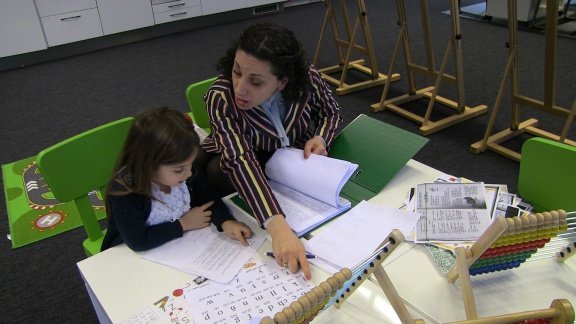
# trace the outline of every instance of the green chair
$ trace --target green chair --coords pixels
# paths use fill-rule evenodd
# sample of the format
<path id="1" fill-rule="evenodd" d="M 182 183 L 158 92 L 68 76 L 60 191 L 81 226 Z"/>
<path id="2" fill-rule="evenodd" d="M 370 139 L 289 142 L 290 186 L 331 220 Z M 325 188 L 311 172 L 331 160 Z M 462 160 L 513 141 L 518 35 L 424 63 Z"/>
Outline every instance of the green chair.
<path id="1" fill-rule="evenodd" d="M 522 146 L 518 186 L 518 191 L 521 197 L 534 205 L 535 211 L 548 211 L 552 210 L 563 209 L 568 212 L 572 211 L 576 211 L 576 147 L 555 141 L 538 137 L 534 137 L 526 141 Z"/>
<path id="2" fill-rule="evenodd" d="M 38 155 L 36 161 L 39 169 L 55 198 L 63 202 L 74 201 L 88 237 L 83 243 L 84 249 L 87 256 L 91 256 L 100 252 L 102 241 L 105 233 L 100 226 L 99 222 L 88 196 L 92 191 L 97 190 L 103 193 L 112 173 L 115 164 L 133 120 L 132 116 L 112 122 L 90 130 L 70 138 L 41 151 Z"/>
<path id="3" fill-rule="evenodd" d="M 209 79 L 194 83 L 188 86 L 186 90 L 186 96 L 191 112 L 191 116 L 194 123 L 208 133 L 209 135 L 211 132 L 210 122 L 209 118 L 204 100 L 204 96 L 217 77 L 214 77 Z"/>

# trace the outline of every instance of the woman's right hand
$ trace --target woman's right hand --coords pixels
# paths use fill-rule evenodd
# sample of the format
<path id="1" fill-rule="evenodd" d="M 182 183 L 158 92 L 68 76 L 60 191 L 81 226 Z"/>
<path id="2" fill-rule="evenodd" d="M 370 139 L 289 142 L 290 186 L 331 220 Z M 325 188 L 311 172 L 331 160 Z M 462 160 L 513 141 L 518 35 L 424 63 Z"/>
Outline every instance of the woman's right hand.
<path id="1" fill-rule="evenodd" d="M 190 210 L 179 219 L 181 225 L 183 229 L 183 231 L 187 231 L 191 230 L 204 228 L 210 225 L 211 217 L 212 213 L 209 209 L 214 203 L 214 201 L 210 201 L 200 206 L 191 208 Z"/>
<path id="2" fill-rule="evenodd" d="M 301 268 L 307 281 L 311 279 L 311 270 L 310 265 L 306 257 L 305 249 L 303 244 L 294 233 L 286 221 L 283 215 L 274 215 L 268 224 L 267 229 L 272 238 L 272 250 L 277 262 L 281 266 L 288 267 L 291 273 L 296 273 L 300 267 Z"/>

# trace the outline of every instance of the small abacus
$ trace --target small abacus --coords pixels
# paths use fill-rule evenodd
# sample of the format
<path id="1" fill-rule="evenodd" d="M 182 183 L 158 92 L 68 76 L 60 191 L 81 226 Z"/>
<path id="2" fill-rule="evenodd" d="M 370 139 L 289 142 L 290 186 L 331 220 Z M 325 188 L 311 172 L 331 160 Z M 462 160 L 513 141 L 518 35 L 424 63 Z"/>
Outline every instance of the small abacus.
<path id="1" fill-rule="evenodd" d="M 469 248 L 461 247 L 455 248 L 456 258 L 456 263 L 447 276 L 448 280 L 453 283 L 460 277 L 464 305 L 467 319 L 474 320 L 478 318 L 470 279 L 470 275 L 477 275 L 485 273 L 515 268 L 519 266 L 554 237 L 567 230 L 567 213 L 563 210 L 539 213 L 506 218 L 496 218 L 480 238 Z M 573 321 L 574 313 L 570 303 L 566 301 L 570 308 Z M 500 321 L 499 323 L 510 323 L 519 321 Z"/>
<path id="2" fill-rule="evenodd" d="M 575 254 L 576 250 L 576 241 L 573 241 L 565 247 L 558 253 L 557 258 L 558 261 L 563 262 L 567 259 Z"/>
<path id="3" fill-rule="evenodd" d="M 500 324 L 504 323 L 517 324 L 566 324 L 573 323 L 575 317 L 574 310 L 569 301 L 565 299 L 554 299 L 549 308 L 545 309 L 528 311 L 483 318 L 460 321 L 455 322 L 459 324 Z"/>
<path id="4" fill-rule="evenodd" d="M 264 317 L 260 323 L 264 324 L 307 323 L 313 319 L 320 312 L 334 305 L 338 308 L 370 275 L 374 274 L 378 282 L 392 306 L 403 323 L 424 323 L 421 321 L 412 319 L 390 279 L 382 266 L 383 261 L 403 242 L 404 238 L 403 234 L 397 230 L 393 230 L 390 234 L 376 250 L 369 256 L 362 261 L 351 270 L 344 268 L 301 297 L 290 305 L 274 315 L 273 319 L 269 317 Z"/>
<path id="5" fill-rule="evenodd" d="M 262 324 L 277 324 L 300 323 L 307 323 L 313 319 L 328 303 L 333 296 L 343 287 L 344 283 L 351 279 L 352 274 L 351 270 L 347 268 L 343 268 L 338 272 L 333 275 L 286 307 L 281 311 L 276 313 L 273 318 L 265 317 L 259 322 Z"/>
<path id="6" fill-rule="evenodd" d="M 538 213 L 507 218 L 496 218 L 485 232 L 469 249 L 465 249 L 467 263 L 470 275 L 475 275 L 518 267 L 539 249 L 560 233 L 567 230 L 566 212 L 562 210 Z M 455 265 L 448 274 L 448 280 L 453 283 L 458 277 L 459 270 Z"/>

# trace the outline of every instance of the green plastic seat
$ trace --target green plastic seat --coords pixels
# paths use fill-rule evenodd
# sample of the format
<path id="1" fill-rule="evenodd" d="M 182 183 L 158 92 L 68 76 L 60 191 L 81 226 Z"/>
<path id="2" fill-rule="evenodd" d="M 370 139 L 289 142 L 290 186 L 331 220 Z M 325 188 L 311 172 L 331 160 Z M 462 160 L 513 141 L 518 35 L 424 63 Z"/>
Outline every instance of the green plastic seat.
<path id="1" fill-rule="evenodd" d="M 216 79 L 218 77 L 214 77 L 209 79 L 197 82 L 189 85 L 186 90 L 186 96 L 191 112 L 191 116 L 194 123 L 201 128 L 208 134 L 212 133 L 211 132 L 210 121 L 204 100 L 204 96 Z"/>
<path id="2" fill-rule="evenodd" d="M 83 243 L 84 249 L 87 256 L 91 256 L 100 252 L 103 238 L 105 233 L 100 226 L 99 222 L 88 196 L 92 191 L 97 190 L 103 193 L 113 171 L 115 163 L 124 143 L 128 131 L 133 121 L 133 117 L 129 117 L 106 124 L 77 135 L 45 149 L 38 154 L 36 161 L 39 169 L 55 198 L 63 202 L 75 201 L 79 214 L 88 237 Z"/>
<path id="3" fill-rule="evenodd" d="M 531 203 L 537 212 L 548 211 L 562 209 L 568 212 L 572 211 L 576 211 L 576 147 L 571 145 L 543 138 L 535 137 L 526 141 L 522 146 L 518 185 L 518 191 L 521 197 Z"/>

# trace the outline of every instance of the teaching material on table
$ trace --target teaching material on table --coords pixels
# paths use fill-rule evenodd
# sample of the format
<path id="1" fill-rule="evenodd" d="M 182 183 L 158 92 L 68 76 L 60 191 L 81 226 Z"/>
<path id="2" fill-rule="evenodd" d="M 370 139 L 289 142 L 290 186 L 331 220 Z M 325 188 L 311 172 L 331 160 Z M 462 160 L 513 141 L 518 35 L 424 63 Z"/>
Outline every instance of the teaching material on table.
<path id="1" fill-rule="evenodd" d="M 367 200 L 373 197 L 383 189 L 386 185 L 427 142 L 429 139 L 397 127 L 393 126 L 371 117 L 361 114 L 346 126 L 335 138 L 329 152 L 330 157 L 346 160 L 359 165 L 358 170 L 345 185 L 340 194 L 347 199 L 354 205 L 363 200 Z"/>
<path id="2" fill-rule="evenodd" d="M 420 216 L 416 228 L 416 237 L 415 242 L 446 241 L 469 241 L 476 240 L 489 227 L 491 220 L 487 207 L 483 183 L 426 183 L 417 185 L 416 194 L 416 208 Z"/>
<path id="3" fill-rule="evenodd" d="M 263 261 L 257 257 L 251 259 L 243 266 L 242 270 L 234 280 L 225 286 L 208 280 L 200 285 L 192 286 L 184 290 L 185 298 L 190 307 L 195 323 L 222 323 L 228 321 L 235 323 L 247 323 L 257 318 L 272 315 L 286 307 L 293 301 L 312 289 L 313 285 L 304 279 L 303 273 L 291 274 L 287 268 L 279 267 L 274 260 Z"/>
<path id="4" fill-rule="evenodd" d="M 478 315 L 476 309 L 470 275 L 478 275 L 486 273 L 517 268 L 539 249 L 549 242 L 551 238 L 567 230 L 567 213 L 563 210 L 553 211 L 506 218 L 499 216 L 470 248 L 460 247 L 455 248 L 456 260 L 455 264 L 448 274 L 447 279 L 452 283 L 459 279 L 467 319 L 477 319 Z M 572 321 L 574 315 L 572 310 Z"/>
<path id="5" fill-rule="evenodd" d="M 328 157 L 323 155 L 311 154 L 308 159 L 305 159 L 303 150 L 292 148 L 277 149 L 265 166 L 265 172 L 268 178 L 280 184 L 312 197 L 336 208 L 343 207 L 349 207 L 350 203 L 346 200 L 341 199 L 339 195 L 342 188 L 358 167 L 358 165 L 347 161 Z"/>
<path id="6" fill-rule="evenodd" d="M 166 265 L 180 271 L 205 277 L 218 282 L 224 283 L 229 282 L 236 276 L 248 259 L 252 257 L 264 242 L 265 237 L 254 234 L 251 238 L 247 239 L 249 246 L 245 247 L 238 241 L 232 239 L 222 232 L 218 232 L 214 225 L 204 228 L 185 232 L 181 238 L 175 239 L 153 249 L 138 253 L 144 258 L 154 262 Z"/>
<path id="7" fill-rule="evenodd" d="M 344 185 L 339 193 L 340 197 L 347 199 L 353 206 L 363 200 L 367 200 L 373 197 L 383 189 L 386 185 L 429 140 L 424 137 L 385 123 L 369 116 L 361 114 L 351 122 L 335 137 L 329 152 L 329 157 L 350 162 L 359 165 L 357 169 Z M 237 194 L 226 199 L 250 214 L 250 208 Z M 301 235 L 305 235 L 309 231 L 322 224 L 312 221 L 313 226 L 304 231 L 300 231 Z M 310 180 L 303 183 L 309 184 Z"/>
<path id="8" fill-rule="evenodd" d="M 276 151 L 266 164 L 265 170 L 268 177 L 270 186 L 291 228 L 298 236 L 302 236 L 329 220 L 352 207 L 350 201 L 340 197 L 340 192 L 344 184 L 359 166 L 346 161 L 313 154 L 308 159 L 304 158 L 303 150 L 292 148 L 284 148 Z M 229 198 L 232 202 L 249 211 L 246 203 L 241 201 L 240 196 L 236 195 Z"/>
<path id="9" fill-rule="evenodd" d="M 286 323 L 307 323 L 315 317 L 319 311 L 323 311 L 334 305 L 337 308 L 360 287 L 365 280 L 373 275 L 377 280 L 380 287 L 385 294 L 396 314 L 403 323 L 425 323 L 421 320 L 413 319 L 407 309 L 382 265 L 385 260 L 400 246 L 404 239 L 403 234 L 395 228 L 378 246 L 375 250 L 352 269 L 344 268 L 337 272 L 330 278 L 286 308 L 275 314 L 273 319 L 267 316 L 259 323 L 263 324 Z M 339 287 L 334 291 L 331 287 Z"/>
<path id="10" fill-rule="evenodd" d="M 563 262 L 567 259 L 574 255 L 576 251 L 576 239 L 575 241 L 573 237 L 565 246 L 562 250 L 557 253 L 557 259 L 559 262 Z"/>
<path id="11" fill-rule="evenodd" d="M 383 233 L 389 233 L 395 229 L 407 234 L 416 223 L 419 217 L 417 213 L 405 211 L 390 207 L 379 205 L 367 201 L 363 201 L 331 223 L 329 227 L 322 229 L 305 243 L 306 250 L 313 254 L 341 267 L 353 268 L 376 249 L 382 241 Z M 310 259 L 310 262 L 331 272 L 338 270 L 327 266 L 322 260 Z"/>

